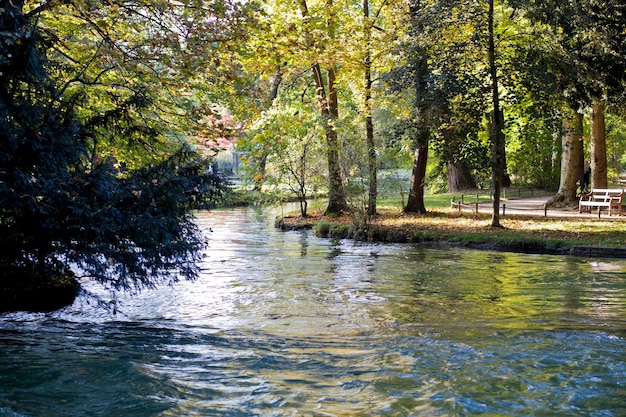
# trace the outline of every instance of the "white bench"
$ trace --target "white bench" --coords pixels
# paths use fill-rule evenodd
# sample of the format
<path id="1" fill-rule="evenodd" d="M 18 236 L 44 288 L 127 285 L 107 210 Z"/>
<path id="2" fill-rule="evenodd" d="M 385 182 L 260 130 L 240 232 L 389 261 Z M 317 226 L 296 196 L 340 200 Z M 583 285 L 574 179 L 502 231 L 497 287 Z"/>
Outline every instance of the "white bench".
<path id="1" fill-rule="evenodd" d="M 583 209 L 584 208 L 589 211 L 593 208 L 598 208 L 598 215 L 601 209 L 605 207 L 609 209 L 609 215 L 611 215 L 615 212 L 621 212 L 622 208 L 622 200 L 624 196 L 624 189 L 594 189 L 588 193 L 583 193 L 580 195 L 579 206 L 579 213 L 582 213 Z"/>

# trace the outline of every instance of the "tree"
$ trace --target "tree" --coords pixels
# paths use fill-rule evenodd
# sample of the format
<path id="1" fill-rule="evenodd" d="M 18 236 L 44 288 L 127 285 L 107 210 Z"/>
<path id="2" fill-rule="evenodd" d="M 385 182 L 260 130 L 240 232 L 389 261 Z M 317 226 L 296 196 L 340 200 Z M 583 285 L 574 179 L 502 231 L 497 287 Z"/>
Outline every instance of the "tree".
<path id="1" fill-rule="evenodd" d="M 437 2 L 422 2 L 420 12 L 414 15 L 414 19 L 420 19 L 411 23 L 419 28 L 418 35 L 413 37 L 412 43 L 407 45 L 406 51 L 415 59 L 422 54 L 427 61 L 428 73 L 422 85 L 428 90 L 423 96 L 423 109 L 429 108 L 423 119 L 430 125 L 429 146 L 435 153 L 440 161 L 438 168 L 440 175 L 464 174 L 465 178 L 449 178 L 451 188 L 460 179 L 460 186 L 473 186 L 469 168 L 484 169 L 484 147 L 479 137 L 489 99 L 485 94 L 486 64 L 476 63 L 483 58 L 477 30 L 473 25 L 480 20 L 475 9 L 470 9 L 466 3 L 451 1 L 444 4 Z M 408 84 L 403 78 L 408 81 L 407 70 L 401 70 L 392 75 L 395 84 Z"/>
<path id="2" fill-rule="evenodd" d="M 591 189 L 604 189 L 608 188 L 608 169 L 606 143 L 606 134 L 604 114 L 604 103 L 600 100 L 594 99 L 592 103 L 590 118 L 590 152 L 591 156 L 590 167 L 592 175 L 591 184 Z"/>
<path id="3" fill-rule="evenodd" d="M 253 180 L 256 191 L 261 191 L 266 179 L 266 174 L 267 158 L 270 151 L 269 141 L 263 141 L 259 142 L 257 141 L 255 149 L 253 149 L 254 153 L 251 158 L 250 162 L 252 162 L 254 166 Z M 277 101 L 279 89 L 282 81 L 282 70 L 279 65 L 275 71 L 272 83 L 272 87 L 269 96 L 270 100 L 268 106 L 271 107 Z"/>
<path id="4" fill-rule="evenodd" d="M 321 175 L 320 168 L 316 163 L 320 159 L 316 157 L 320 154 L 318 139 L 318 134 L 313 123 L 304 123 L 300 120 L 294 120 L 287 136 L 282 139 L 285 143 L 283 149 L 275 154 L 275 159 L 271 161 L 279 176 L 278 183 L 285 183 L 297 198 L 299 203 L 301 217 L 308 217 L 308 200 L 311 190 L 319 188 Z"/>
<path id="5" fill-rule="evenodd" d="M 505 53 L 501 50 L 506 46 L 502 41 L 506 25 L 497 26 L 496 13 L 500 16 L 504 15 L 504 7 L 495 8 L 494 3 L 449 1 L 443 4 L 439 2 L 414 2 L 411 7 L 413 44 L 411 48 L 415 78 L 416 95 L 418 99 L 416 106 L 419 122 L 424 128 L 419 136 L 413 172 L 420 174 L 422 168 L 420 164 L 425 158 L 430 131 L 440 123 L 439 133 L 442 138 L 453 138 L 452 132 L 458 128 L 450 126 L 450 111 L 458 108 L 459 96 L 464 100 L 476 97 L 481 99 L 471 99 L 475 105 L 469 115 L 479 110 L 490 114 L 489 136 L 492 149 L 492 184 L 494 188 L 494 210 L 492 220 L 494 226 L 499 226 L 499 192 L 506 179 L 505 172 L 506 168 L 503 113 L 501 109 L 500 70 Z M 424 192 L 417 191 L 422 184 L 413 175 L 408 209 L 422 211 L 419 201 Z M 453 162 L 461 157 L 447 152 Z M 480 125 L 470 122 L 467 127 Z M 478 134 L 474 131 L 470 136 Z"/>
<path id="6" fill-rule="evenodd" d="M 347 205 L 341 172 L 340 153 L 340 143 L 337 133 L 336 122 L 339 116 L 339 106 L 337 92 L 336 67 L 332 63 L 328 63 L 325 73 L 319 61 L 314 61 L 311 66 L 312 74 L 315 85 L 315 89 L 321 115 L 324 125 L 326 139 L 329 185 L 328 205 L 326 209 L 326 214 L 339 214 L 347 209 Z M 310 37 L 313 33 L 312 20 L 306 0 L 298 0 L 300 12 L 304 20 L 305 32 L 313 44 L 315 40 Z M 332 0 L 328 0 L 326 4 L 324 24 L 326 35 L 332 40 L 334 36 L 334 14 Z"/>
<path id="7" fill-rule="evenodd" d="M 477 35 L 486 37 L 486 61 L 485 66 L 489 81 L 484 90 L 489 92 L 489 101 L 491 105 L 489 131 L 489 141 L 491 145 L 491 158 L 493 197 L 493 205 L 491 227 L 500 227 L 499 215 L 500 199 L 501 190 L 505 179 L 505 145 L 503 112 L 501 108 L 500 89 L 500 76 L 499 72 L 502 59 L 498 56 L 503 54 L 497 50 L 497 44 L 496 15 L 494 0 L 488 0 L 487 5 L 487 11 L 482 13 L 482 5 L 479 1 L 474 10 L 466 10 L 467 14 L 477 13 L 478 20 L 474 29 Z M 486 25 L 480 21 L 484 18 Z M 465 7 L 461 2 L 460 7 Z"/>
<path id="8" fill-rule="evenodd" d="M 532 96 L 533 110 L 530 114 L 540 111 L 535 117 L 535 122 L 543 117 L 545 126 L 551 116 L 553 124 L 552 130 L 554 139 L 551 151 L 556 161 L 560 153 L 559 165 L 553 163 L 549 166 L 560 166 L 560 178 L 557 194 L 546 204 L 558 207 L 577 205 L 578 186 L 582 184 L 583 174 L 583 122 L 576 91 L 580 90 L 578 81 L 585 77 L 579 73 L 580 67 L 573 62 L 570 54 L 563 50 L 561 41 L 551 33 L 550 28 L 535 21 L 534 27 L 538 35 L 531 44 L 524 45 L 525 50 L 520 52 L 515 64 L 525 76 L 521 78 L 523 88 Z"/>
<path id="9" fill-rule="evenodd" d="M 185 145 L 166 144 L 165 138 L 137 115 L 147 113 L 154 102 L 151 93 L 139 89 L 111 101 L 107 111 L 96 114 L 86 111 L 93 98 L 83 89 L 70 90 L 62 75 L 67 73 L 63 63 L 49 58 L 57 56 L 62 40 L 40 27 L 41 14 L 57 3 L 51 2 L 25 12 L 19 3 L 0 0 L 0 178 L 0 268 L 0 294 L 2 309 L 55 309 L 72 301 L 78 287 L 72 271 L 77 270 L 112 288 L 130 290 L 197 276 L 199 252 L 205 241 L 190 214 L 190 209 L 210 206 L 219 197 L 223 189 L 222 180 L 207 171 L 208 163 Z M 123 137 L 128 144 L 134 140 L 157 146 L 159 136 L 163 144 L 156 155 L 143 154 L 141 158 L 115 158 L 126 154 L 118 143 L 118 152 L 101 153 L 98 144 L 100 139 L 112 142 Z M 69 290 L 60 295 L 53 292 L 60 286 Z"/>
<path id="10" fill-rule="evenodd" d="M 396 38 L 399 32 L 403 30 L 401 17 L 405 12 L 402 2 L 385 0 L 378 2 L 362 0 L 362 16 L 353 16 L 356 24 L 344 23 L 344 33 L 343 38 L 347 57 L 342 67 L 343 78 L 348 80 L 348 85 L 358 87 L 351 87 L 361 99 L 356 104 L 362 115 L 365 149 L 365 156 L 367 160 L 367 182 L 368 188 L 366 210 L 369 216 L 375 215 L 377 210 L 378 184 L 378 152 L 376 130 L 380 121 L 376 119 L 375 114 L 383 97 L 377 94 L 379 84 L 379 74 L 384 71 L 391 61 L 391 48 L 397 44 Z M 362 82 L 356 82 L 352 79 L 362 78 Z"/>
<path id="11" fill-rule="evenodd" d="M 447 162 L 448 184 L 448 192 L 457 192 L 476 188 L 476 184 L 471 174 L 470 167 L 467 161 L 459 161 L 455 162 Z"/>
<path id="12" fill-rule="evenodd" d="M 372 36 L 373 24 L 370 12 L 370 5 L 369 0 L 363 0 L 363 30 L 365 55 L 363 64 L 364 74 L 364 100 L 365 122 L 366 142 L 369 178 L 368 185 L 368 196 L 367 213 L 370 217 L 376 215 L 377 207 L 377 165 L 376 150 L 374 138 L 374 130 L 372 110 L 372 88 L 373 84 L 372 75 Z"/>
<path id="13" fill-rule="evenodd" d="M 165 133 L 146 142 L 141 140 L 140 136 L 128 137 L 100 134 L 94 140 L 94 151 L 101 153 L 113 153 L 120 162 L 133 163 L 147 154 L 156 154 L 176 141 L 183 142 L 190 135 L 206 136 L 200 123 L 206 116 L 214 114 L 215 108 L 236 102 L 241 95 L 236 93 L 247 87 L 241 77 L 235 57 L 239 44 L 245 36 L 244 27 L 250 25 L 247 10 L 250 6 L 228 1 L 202 1 L 176 2 L 140 0 L 136 1 L 112 0 L 103 8 L 98 3 L 82 0 L 67 2 L 49 0 L 44 2 L 24 1 L 24 10 L 31 19 L 37 19 L 37 24 L 53 43 L 47 52 L 50 60 L 57 63 L 53 76 L 59 83 L 59 95 L 83 94 L 86 103 L 76 112 L 80 118 L 89 119 L 108 112 L 118 107 L 118 103 L 131 96 L 150 95 L 150 102 L 139 112 L 128 113 L 137 121 L 141 120 L 146 129 L 151 129 Z"/>
<path id="14" fill-rule="evenodd" d="M 296 91 L 285 90 L 281 95 L 261 117 L 238 145 L 251 150 L 252 154 L 248 161 L 258 160 L 256 150 L 263 154 L 265 162 L 263 173 L 265 186 L 264 191 L 282 198 L 281 192 L 287 187 L 299 201 L 301 216 L 307 217 L 308 200 L 311 192 L 320 188 L 324 178 L 324 154 L 320 136 L 322 130 L 318 120 L 316 102 L 302 101 Z M 257 166 L 253 166 L 254 173 L 258 174 Z"/>
<path id="15" fill-rule="evenodd" d="M 578 203 L 577 192 L 578 187 L 582 182 L 584 153 L 583 155 L 583 124 L 582 113 L 571 110 L 563 115 L 561 132 L 562 140 L 561 175 L 559 188 L 557 194 L 547 204 L 556 207 L 564 207 L 576 205 Z"/>
<path id="16" fill-rule="evenodd" d="M 251 48 L 259 53 L 249 69 L 267 79 L 279 63 L 282 70 L 283 85 L 285 89 L 301 88 L 303 100 L 306 94 L 313 92 L 317 101 L 319 120 L 323 126 L 327 152 L 329 187 L 329 204 L 325 212 L 329 213 L 347 210 L 345 186 L 345 177 L 350 174 L 349 157 L 343 153 L 352 146 L 347 143 L 354 139 L 352 127 L 345 123 L 352 115 L 351 110 L 356 107 L 363 113 L 365 142 L 369 142 L 367 171 L 370 178 L 370 206 L 375 212 L 376 190 L 376 152 L 374 140 L 373 91 L 375 64 L 380 55 L 377 48 L 380 42 L 375 32 L 383 32 L 375 23 L 381 21 L 381 10 L 389 3 L 384 1 L 376 11 L 370 11 L 370 2 L 362 3 L 367 10 L 359 10 L 359 14 L 351 14 L 352 6 L 356 11 L 357 3 L 348 1 L 337 4 L 330 1 L 303 1 L 298 2 L 297 15 L 289 4 L 278 2 L 270 4 L 262 15 L 263 30 L 253 35 Z M 306 83 L 302 77 L 305 73 L 311 75 L 312 85 Z M 346 108 L 346 112 L 340 114 L 340 108 Z"/>
<path id="17" fill-rule="evenodd" d="M 424 31 L 423 10 L 420 0 L 412 0 L 409 4 L 409 25 L 407 41 L 402 50 L 404 61 L 401 66 L 390 72 L 388 79 L 393 90 L 398 91 L 405 88 L 412 88 L 414 96 L 414 105 L 410 122 L 402 124 L 401 130 L 405 133 L 411 132 L 415 147 L 410 179 L 409 194 L 406 206 L 402 209 L 406 212 L 419 213 L 426 213 L 424 201 L 424 186 L 426 175 L 430 134 L 433 125 L 431 92 L 428 87 L 428 82 L 431 75 L 429 71 L 427 50 L 422 43 L 421 37 Z"/>
<path id="18" fill-rule="evenodd" d="M 491 113 L 490 138 L 492 146 L 492 157 L 493 187 L 494 195 L 491 227 L 500 227 L 499 215 L 500 197 L 505 167 L 504 159 L 505 157 L 505 140 L 503 132 L 503 113 L 500 108 L 500 97 L 498 72 L 498 68 L 496 62 L 496 50 L 494 28 L 494 0 L 489 0 L 488 21 L 488 46 L 489 70 L 491 81 L 492 101 L 493 109 Z"/>
<path id="19" fill-rule="evenodd" d="M 471 90 L 461 86 L 445 86 L 445 90 L 463 92 L 455 97 L 442 99 L 443 104 L 440 111 L 436 135 L 433 144 L 433 149 L 440 158 L 441 164 L 440 171 L 445 172 L 448 178 L 448 192 L 456 192 L 476 188 L 476 182 L 472 171 L 478 170 L 482 171 L 484 166 L 488 165 L 488 148 L 479 138 L 480 125 L 482 120 L 482 107 L 472 95 Z M 454 82 L 454 77 L 447 77 L 446 82 Z"/>
<path id="20" fill-rule="evenodd" d="M 592 129 L 591 143 L 592 186 L 598 187 L 607 185 L 606 135 L 604 128 L 604 113 L 602 108 L 607 100 L 623 96 L 626 79 L 626 47 L 623 41 L 626 28 L 626 6 L 622 1 L 613 0 L 600 3 L 590 0 L 566 3 L 550 1 L 529 3 L 520 1 L 520 6 L 528 11 L 529 16 L 536 21 L 549 25 L 552 29 L 552 36 L 559 40 L 563 58 L 568 64 L 558 67 L 561 92 L 573 108 L 590 108 Z"/>

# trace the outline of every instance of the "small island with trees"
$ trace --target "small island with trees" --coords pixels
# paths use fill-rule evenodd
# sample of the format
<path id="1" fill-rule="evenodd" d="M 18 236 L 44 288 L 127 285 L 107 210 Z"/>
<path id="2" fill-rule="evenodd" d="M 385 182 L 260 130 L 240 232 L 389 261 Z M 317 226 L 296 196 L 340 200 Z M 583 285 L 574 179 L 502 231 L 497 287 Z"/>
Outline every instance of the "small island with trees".
<path id="1" fill-rule="evenodd" d="M 564 3 L 560 1 L 382 1 L 209 2 L 0 0 L 0 310 L 52 311 L 71 303 L 80 291 L 80 279 L 93 279 L 110 289 L 132 291 L 196 277 L 205 240 L 193 217 L 194 211 L 239 202 L 254 204 L 297 199 L 300 212 L 294 223 L 316 223 L 319 232 L 328 234 L 332 223 L 352 224 L 349 236 L 388 241 L 478 243 L 516 241 L 508 247 L 523 251 L 538 245 L 556 252 L 567 252 L 559 242 L 624 248 L 622 221 L 605 218 L 591 226 L 584 219 L 564 232 L 551 228 L 561 220 L 546 218 L 532 236 L 529 216 L 503 220 L 501 208 L 508 187 L 545 190 L 549 209 L 577 209 L 582 191 L 622 187 L 621 175 L 626 169 L 626 6 L 620 1 Z M 488 193 L 490 213 L 459 214 L 429 207 L 447 207 L 452 193 Z M 394 218 L 424 219 L 431 226 L 389 224 L 380 232 L 391 205 L 395 207 Z M 236 182 L 222 168 L 237 159 Z M 312 217 L 311 200 L 318 204 Z"/>

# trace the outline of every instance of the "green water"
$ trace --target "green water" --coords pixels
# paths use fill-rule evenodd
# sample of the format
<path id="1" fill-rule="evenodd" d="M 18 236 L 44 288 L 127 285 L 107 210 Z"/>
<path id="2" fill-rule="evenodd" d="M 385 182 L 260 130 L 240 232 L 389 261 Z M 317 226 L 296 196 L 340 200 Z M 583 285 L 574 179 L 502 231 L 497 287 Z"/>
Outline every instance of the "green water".
<path id="1" fill-rule="evenodd" d="M 272 228 L 272 215 L 241 209 L 200 214 L 199 223 L 213 229 L 201 279 L 143 293 L 133 297 L 122 295 L 117 298 L 118 312 L 114 316 L 88 299 L 80 299 L 72 307 L 53 314 L 7 314 L 0 317 L 0 416 L 626 416 L 626 261 L 542 256 L 449 249 L 428 249 L 405 245 L 364 244 L 319 239 L 306 232 L 280 232 Z M 86 286 L 107 301 L 113 296 L 88 282 Z"/>

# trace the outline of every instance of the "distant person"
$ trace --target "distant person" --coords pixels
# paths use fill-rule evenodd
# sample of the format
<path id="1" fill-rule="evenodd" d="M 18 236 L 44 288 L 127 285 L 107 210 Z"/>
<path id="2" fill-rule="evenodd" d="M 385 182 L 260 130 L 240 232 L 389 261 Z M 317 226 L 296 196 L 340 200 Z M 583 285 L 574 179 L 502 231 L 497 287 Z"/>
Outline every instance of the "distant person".
<path id="1" fill-rule="evenodd" d="M 582 188 L 582 192 L 588 192 L 589 190 L 590 183 L 591 177 L 591 169 L 590 164 L 586 161 L 585 160 L 583 177 Z"/>

